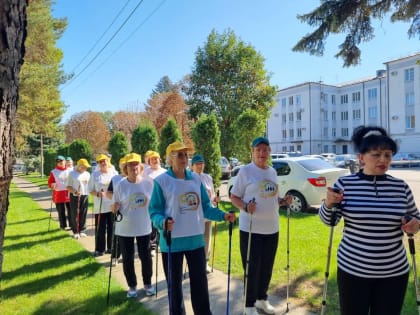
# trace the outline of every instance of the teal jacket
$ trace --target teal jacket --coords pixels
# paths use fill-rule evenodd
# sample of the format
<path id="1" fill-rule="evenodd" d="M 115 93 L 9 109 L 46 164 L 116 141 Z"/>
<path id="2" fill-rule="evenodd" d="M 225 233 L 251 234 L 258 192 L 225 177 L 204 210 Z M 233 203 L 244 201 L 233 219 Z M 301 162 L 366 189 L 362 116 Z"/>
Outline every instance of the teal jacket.
<path id="1" fill-rule="evenodd" d="M 166 201 L 164 197 L 163 191 L 166 187 L 161 187 L 159 183 L 155 180 L 152 196 L 149 205 L 149 215 L 154 226 L 159 230 L 160 236 L 159 245 L 162 252 L 168 252 L 167 244 L 164 235 L 163 227 L 166 216 L 165 212 L 166 206 Z M 204 234 L 199 234 L 191 236 L 172 238 L 171 247 L 171 252 L 176 252 L 193 250 L 205 246 Z M 216 221 L 224 221 L 224 216 L 225 212 L 217 208 L 212 207 L 209 197 L 203 185 L 201 183 L 200 192 L 204 217 L 209 220 Z M 189 170 L 185 170 L 185 181 L 193 180 L 193 175 Z M 176 178 L 171 167 L 167 172 L 159 176 L 169 176 Z"/>

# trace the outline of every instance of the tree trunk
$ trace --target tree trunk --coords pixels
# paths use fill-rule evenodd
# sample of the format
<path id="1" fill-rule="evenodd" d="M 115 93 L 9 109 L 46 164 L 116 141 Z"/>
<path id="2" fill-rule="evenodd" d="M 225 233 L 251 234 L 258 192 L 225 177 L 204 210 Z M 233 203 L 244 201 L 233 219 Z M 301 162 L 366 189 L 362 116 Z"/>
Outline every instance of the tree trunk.
<path id="1" fill-rule="evenodd" d="M 1 0 L 0 3 L 0 145 L 1 149 L 0 154 L 0 280 L 2 274 L 3 252 L 3 244 L 6 225 L 6 219 L 9 203 L 9 189 L 12 176 L 12 172 L 14 157 L 14 147 L 15 123 L 18 100 L 18 88 L 19 84 L 18 79 L 20 68 L 23 62 L 24 50 L 24 41 L 26 37 L 26 14 L 27 0 Z"/>

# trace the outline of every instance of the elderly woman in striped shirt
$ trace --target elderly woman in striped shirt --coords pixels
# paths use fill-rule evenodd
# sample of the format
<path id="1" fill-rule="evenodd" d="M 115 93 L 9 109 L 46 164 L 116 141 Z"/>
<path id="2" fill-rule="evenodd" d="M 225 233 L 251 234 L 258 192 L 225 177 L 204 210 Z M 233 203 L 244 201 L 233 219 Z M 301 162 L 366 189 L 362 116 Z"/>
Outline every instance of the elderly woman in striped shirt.
<path id="1" fill-rule="evenodd" d="M 357 152 L 363 168 L 357 173 L 339 178 L 333 188 L 328 189 L 326 198 L 319 211 L 319 216 L 324 223 L 330 225 L 333 211 L 336 210 L 335 225 L 342 217 L 344 221 L 343 237 L 340 243 L 337 254 L 338 264 L 337 277 L 341 314 L 345 315 L 364 314 L 396 315 L 401 313 L 403 303 L 409 275 L 409 266 L 405 249 L 403 245 L 403 233 L 415 234 L 419 229 L 419 211 L 416 206 L 411 189 L 404 181 L 387 174 L 393 156 L 397 151 L 397 143 L 389 137 L 386 131 L 382 127 L 360 126 L 354 130 L 352 141 Z M 410 216 L 412 220 L 405 220 L 406 215 Z"/>

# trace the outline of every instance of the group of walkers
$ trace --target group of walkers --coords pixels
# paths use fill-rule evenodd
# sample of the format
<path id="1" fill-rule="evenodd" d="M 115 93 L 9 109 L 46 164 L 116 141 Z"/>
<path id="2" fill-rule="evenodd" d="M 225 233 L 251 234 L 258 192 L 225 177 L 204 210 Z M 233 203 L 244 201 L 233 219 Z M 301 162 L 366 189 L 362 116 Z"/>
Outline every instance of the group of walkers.
<path id="1" fill-rule="evenodd" d="M 191 171 L 188 166 L 188 158 L 193 149 L 177 141 L 166 147 L 167 170 L 162 168 L 159 153 L 152 151 L 146 152 L 143 165 L 140 154 L 130 153 L 120 160 L 121 175 L 117 173 L 104 153 L 96 157 L 99 167 L 90 175 L 86 170 L 90 165 L 82 158 L 65 179 L 64 157 L 58 155 L 56 168 L 52 171 L 49 182 L 57 208 L 61 228 L 65 227 L 65 210 L 66 197 L 64 191 L 70 192 L 70 223 L 75 237 L 84 236 L 88 194 L 94 195 L 95 227 L 95 256 L 110 252 L 115 259 L 122 255 L 123 269 L 128 285 L 127 298 L 138 297 L 137 281 L 134 265 L 135 245 L 140 259 L 145 295 L 150 296 L 156 293 L 152 285 L 152 251 L 159 246 L 167 285 L 170 314 L 186 314 L 182 288 L 184 257 L 188 265 L 192 308 L 195 314 L 211 314 L 207 277 L 211 231 L 211 221 L 236 221 L 235 213 L 221 211 L 217 206 L 220 198 L 215 192 L 211 176 L 204 173 L 205 161 L 203 155 L 193 154 Z M 319 210 L 320 220 L 332 228 L 343 218 L 344 229 L 337 255 L 338 259 L 337 279 L 341 314 L 400 315 L 408 281 L 409 267 L 403 243 L 404 232 L 411 235 L 419 231 L 420 215 L 409 187 L 404 181 L 386 174 L 393 156 L 398 150 L 397 145 L 381 127 L 360 127 L 354 130 L 352 140 L 362 165 L 358 173 L 342 177 L 327 190 L 326 197 Z M 239 243 L 244 277 L 244 314 L 257 315 L 259 309 L 267 314 L 275 314 L 275 308 L 269 303 L 267 294 L 272 275 L 279 238 L 279 207 L 288 207 L 293 201 L 292 196 L 279 192 L 276 172 L 270 165 L 270 143 L 266 137 L 258 137 L 251 143 L 252 161 L 241 169 L 231 192 L 231 202 L 239 211 Z"/>

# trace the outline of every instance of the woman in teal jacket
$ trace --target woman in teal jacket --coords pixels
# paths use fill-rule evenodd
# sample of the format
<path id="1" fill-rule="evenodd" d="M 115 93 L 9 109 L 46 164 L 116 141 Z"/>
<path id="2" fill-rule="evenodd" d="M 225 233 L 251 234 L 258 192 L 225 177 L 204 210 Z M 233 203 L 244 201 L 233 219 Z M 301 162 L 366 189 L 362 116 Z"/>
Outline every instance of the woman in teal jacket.
<path id="1" fill-rule="evenodd" d="M 194 313 L 206 315 L 211 314 L 209 300 L 206 267 L 206 262 L 204 232 L 204 218 L 215 221 L 235 221 L 235 214 L 226 213 L 217 208 L 213 208 L 199 176 L 187 170 L 189 148 L 177 141 L 168 146 L 166 150 L 166 160 L 170 167 L 167 172 L 156 177 L 153 191 L 149 208 L 149 213 L 154 226 L 160 230 L 160 245 L 165 275 L 168 282 L 168 247 L 164 235 L 164 229 L 171 231 L 172 238 L 171 247 L 171 277 L 170 302 L 173 315 L 185 315 L 185 310 L 182 289 L 183 267 L 183 259 L 185 255 L 189 270 L 191 299 Z"/>

